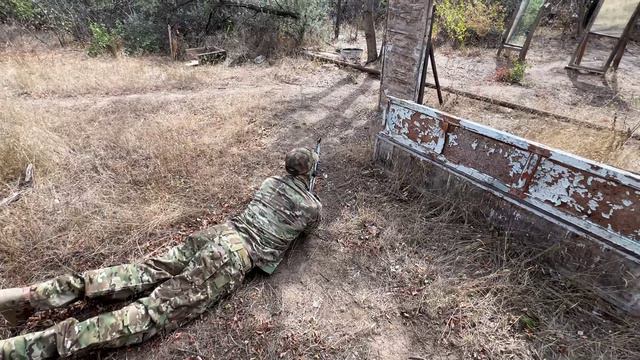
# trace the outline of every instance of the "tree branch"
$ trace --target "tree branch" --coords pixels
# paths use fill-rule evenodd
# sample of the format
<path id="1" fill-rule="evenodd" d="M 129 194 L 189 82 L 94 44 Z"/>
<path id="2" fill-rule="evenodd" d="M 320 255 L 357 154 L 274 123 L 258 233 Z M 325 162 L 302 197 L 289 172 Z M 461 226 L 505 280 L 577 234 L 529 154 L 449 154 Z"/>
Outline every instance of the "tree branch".
<path id="1" fill-rule="evenodd" d="M 219 3 L 223 6 L 238 7 L 249 9 L 255 11 L 283 17 L 287 17 L 295 19 L 299 19 L 300 15 L 292 11 L 280 9 L 268 6 L 261 6 L 249 3 L 235 2 L 233 1 L 223 0 Z"/>

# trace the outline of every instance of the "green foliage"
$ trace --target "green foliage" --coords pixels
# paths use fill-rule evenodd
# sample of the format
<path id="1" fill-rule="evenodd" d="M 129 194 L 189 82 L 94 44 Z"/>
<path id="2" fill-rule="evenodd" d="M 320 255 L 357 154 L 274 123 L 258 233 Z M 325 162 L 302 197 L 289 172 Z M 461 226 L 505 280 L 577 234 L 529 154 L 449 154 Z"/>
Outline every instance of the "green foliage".
<path id="1" fill-rule="evenodd" d="M 159 52 L 162 47 L 166 30 L 166 26 L 161 28 L 155 23 L 147 18 L 143 18 L 135 14 L 124 22 L 120 22 L 117 27 L 117 31 L 124 43 L 124 51 L 130 55 L 139 55 Z"/>
<path id="2" fill-rule="evenodd" d="M 524 61 L 516 60 L 511 65 L 507 67 L 503 67 L 499 68 L 496 72 L 496 80 L 498 81 L 510 83 L 515 84 L 521 84 L 524 79 L 525 74 L 527 66 Z"/>
<path id="3" fill-rule="evenodd" d="M 87 51 L 90 56 L 95 56 L 103 54 L 108 51 L 114 54 L 116 53 L 120 39 L 118 35 L 114 32 L 107 29 L 104 25 L 96 23 L 90 23 L 89 26 L 91 33 L 91 42 L 89 47 Z"/>
<path id="4" fill-rule="evenodd" d="M 510 82 L 513 83 L 520 83 L 524 80 L 525 73 L 527 66 L 525 62 L 524 61 L 516 60 L 513 64 L 510 71 Z"/>
<path id="5" fill-rule="evenodd" d="M 537 320 L 527 315 L 522 315 L 519 319 L 519 323 L 522 328 L 527 330 L 530 331 L 535 331 L 539 324 Z"/>
<path id="6" fill-rule="evenodd" d="M 89 44 L 88 53 L 93 56 L 109 51 L 118 51 L 121 46 L 126 53 L 135 55 L 169 50 L 167 24 L 178 31 L 185 47 L 202 46 L 208 36 L 215 35 L 218 40 L 237 39 L 235 44 L 245 52 L 265 54 L 282 45 L 290 49 L 300 44 L 307 38 L 324 38 L 330 27 L 328 14 L 333 4 L 331 0 L 280 0 L 275 3 L 265 0 L 244 0 L 240 2 L 249 4 L 258 8 L 262 6 L 296 12 L 300 17 L 295 19 L 237 6 L 229 6 L 230 1 L 225 2 L 205 0 L 179 1 L 151 0 L 93 0 L 89 1 L 67 0 L 0 0 L 0 20 L 20 21 L 24 24 L 33 25 L 36 18 L 47 29 L 55 32 L 59 39 L 70 39 Z"/>
<path id="7" fill-rule="evenodd" d="M 499 3 L 490 3 L 485 0 L 474 0 L 470 1 L 460 0 L 444 0 L 436 6 L 436 21 L 434 25 L 434 36 L 441 35 L 451 39 L 458 45 L 463 46 L 469 42 L 470 38 L 481 39 L 491 34 L 501 34 L 504 30 L 504 18 L 505 14 L 503 6 Z"/>
<path id="8" fill-rule="evenodd" d="M 298 42 L 304 41 L 305 36 L 309 38 L 316 38 L 329 39 L 330 23 L 326 15 L 330 10 L 332 3 L 325 0 L 303 0 L 301 1 L 291 1 L 290 8 L 301 16 L 299 21 L 290 21 L 283 22 L 280 28 L 283 32 L 290 34 L 296 34 Z"/>
<path id="9" fill-rule="evenodd" d="M 465 16 L 465 10 L 466 6 L 464 2 L 456 2 L 453 0 L 445 0 L 436 7 L 436 14 L 438 18 L 440 27 L 438 29 L 443 31 L 450 37 L 460 44 L 464 44 L 467 33 L 468 25 Z"/>
<path id="10" fill-rule="evenodd" d="M 7 0 L 3 1 L 0 1 L 0 20 L 7 19 L 11 19 L 20 23 L 35 22 L 39 20 L 41 14 L 31 0 Z"/>

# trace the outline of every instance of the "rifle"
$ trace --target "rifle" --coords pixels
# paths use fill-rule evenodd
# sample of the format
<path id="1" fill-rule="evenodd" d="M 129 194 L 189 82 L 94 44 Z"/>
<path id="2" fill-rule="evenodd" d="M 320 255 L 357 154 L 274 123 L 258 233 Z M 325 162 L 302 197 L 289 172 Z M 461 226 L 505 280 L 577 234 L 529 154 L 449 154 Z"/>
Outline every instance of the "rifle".
<path id="1" fill-rule="evenodd" d="M 309 191 L 312 193 L 316 182 L 318 163 L 319 163 L 319 159 L 316 161 L 310 174 L 310 180 Z M 317 154 L 319 158 L 320 152 L 321 138 L 318 138 L 315 149 L 315 153 Z"/>

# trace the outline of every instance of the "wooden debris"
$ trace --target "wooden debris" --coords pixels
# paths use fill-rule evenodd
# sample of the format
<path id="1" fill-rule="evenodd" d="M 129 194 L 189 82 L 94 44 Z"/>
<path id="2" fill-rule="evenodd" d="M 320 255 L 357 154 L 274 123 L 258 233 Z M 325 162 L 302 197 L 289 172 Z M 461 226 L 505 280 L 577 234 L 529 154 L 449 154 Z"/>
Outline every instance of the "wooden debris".
<path id="1" fill-rule="evenodd" d="M 227 51 L 216 47 L 200 47 L 198 48 L 190 48 L 185 50 L 186 55 L 189 60 L 185 65 L 188 66 L 195 66 L 209 64 L 216 64 L 225 61 L 227 57 Z"/>

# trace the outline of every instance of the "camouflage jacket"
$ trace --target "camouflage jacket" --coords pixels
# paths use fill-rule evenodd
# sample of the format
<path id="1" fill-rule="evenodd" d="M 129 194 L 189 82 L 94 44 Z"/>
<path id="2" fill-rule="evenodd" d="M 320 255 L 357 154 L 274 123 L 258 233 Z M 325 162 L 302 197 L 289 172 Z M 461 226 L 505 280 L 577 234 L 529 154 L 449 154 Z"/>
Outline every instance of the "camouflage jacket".
<path id="1" fill-rule="evenodd" d="M 309 191 L 307 185 L 301 180 L 293 176 L 288 175 L 283 177 L 270 177 L 264 181 L 243 213 L 235 217 L 231 221 L 249 244 L 249 250 L 256 265 L 264 271 L 271 274 L 280 262 L 292 242 L 302 234 L 306 234 L 317 227 L 320 221 L 322 205 L 317 197 Z"/>

